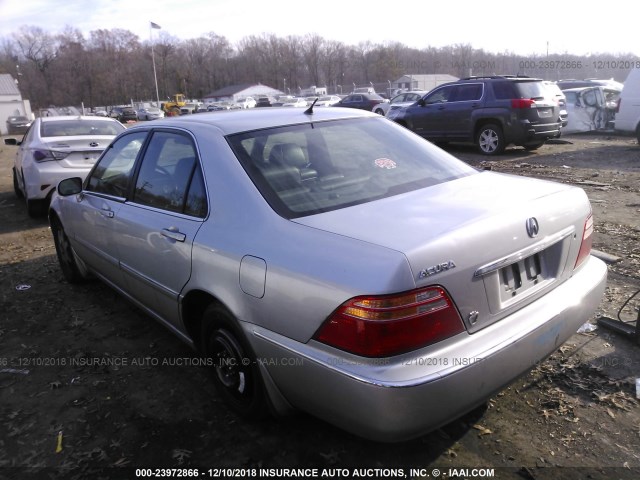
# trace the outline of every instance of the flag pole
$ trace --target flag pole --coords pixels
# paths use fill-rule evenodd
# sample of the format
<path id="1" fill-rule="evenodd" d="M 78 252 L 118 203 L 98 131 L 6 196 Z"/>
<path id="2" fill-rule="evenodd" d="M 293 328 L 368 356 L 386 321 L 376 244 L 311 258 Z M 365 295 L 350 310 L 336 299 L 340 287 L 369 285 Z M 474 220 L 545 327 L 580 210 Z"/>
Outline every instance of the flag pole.
<path id="1" fill-rule="evenodd" d="M 160 108 L 159 94 L 157 78 L 155 60 L 154 47 L 154 43 L 152 37 L 152 32 L 154 28 L 160 28 L 160 26 L 150 21 L 150 39 L 152 51 L 152 62 L 153 66 L 154 78 L 156 94 L 157 104 L 157 108 Z"/>

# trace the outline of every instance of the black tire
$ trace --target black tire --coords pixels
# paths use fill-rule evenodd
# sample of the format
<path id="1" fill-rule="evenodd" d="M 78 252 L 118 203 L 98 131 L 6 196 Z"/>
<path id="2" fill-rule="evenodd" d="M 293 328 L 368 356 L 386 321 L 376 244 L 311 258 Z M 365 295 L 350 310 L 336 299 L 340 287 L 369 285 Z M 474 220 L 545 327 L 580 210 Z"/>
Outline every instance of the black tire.
<path id="1" fill-rule="evenodd" d="M 64 278 L 70 283 L 80 283 L 85 280 L 76 261 L 76 258 L 68 238 L 60 221 L 56 218 L 52 218 L 51 225 L 51 230 L 53 235 L 55 247 L 58 259 Z"/>
<path id="2" fill-rule="evenodd" d="M 15 168 L 12 169 L 13 179 L 13 184 L 14 192 L 16 196 L 18 199 L 22 199 L 24 196 L 21 190 L 20 191 L 17 175 Z"/>
<path id="3" fill-rule="evenodd" d="M 381 109 L 376 109 L 375 112 L 377 114 L 382 115 L 380 116 L 385 116 L 385 112 Z"/>
<path id="4" fill-rule="evenodd" d="M 506 147 L 503 133 L 501 127 L 494 124 L 484 124 L 478 131 L 476 138 L 476 145 L 481 154 L 488 155 L 497 155 L 503 153 Z"/>
<path id="5" fill-rule="evenodd" d="M 27 209 L 27 214 L 32 218 L 42 218 L 45 214 L 45 201 L 40 199 L 34 200 L 30 199 L 25 196 L 25 201 Z"/>
<path id="6" fill-rule="evenodd" d="M 536 150 L 537 149 L 544 145 L 545 141 L 541 141 L 539 142 L 533 143 L 524 145 L 525 150 L 530 151 Z"/>
<path id="7" fill-rule="evenodd" d="M 210 305 L 203 314 L 202 335 L 202 350 L 205 355 L 213 360 L 213 380 L 217 389 L 226 403 L 235 411 L 243 416 L 250 418 L 263 418 L 268 410 L 262 381 L 257 361 L 235 319 L 226 309 L 218 305 Z"/>

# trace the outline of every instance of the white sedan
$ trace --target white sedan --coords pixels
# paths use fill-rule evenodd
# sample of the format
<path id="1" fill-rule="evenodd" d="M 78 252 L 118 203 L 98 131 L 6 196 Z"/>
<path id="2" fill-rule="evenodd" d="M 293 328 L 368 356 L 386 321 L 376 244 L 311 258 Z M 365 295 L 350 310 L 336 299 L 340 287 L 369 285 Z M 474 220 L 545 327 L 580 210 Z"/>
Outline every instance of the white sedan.
<path id="1" fill-rule="evenodd" d="M 374 112 L 382 115 L 386 115 L 388 111 L 410 105 L 418 101 L 423 96 L 428 92 L 425 91 L 413 91 L 409 92 L 403 92 L 397 95 L 390 100 L 390 102 L 387 102 L 376 105 Z"/>
<path id="2" fill-rule="evenodd" d="M 296 98 L 289 100 L 285 101 L 282 105 L 282 107 L 305 107 L 309 104 L 308 103 L 304 98 Z"/>
<path id="3" fill-rule="evenodd" d="M 100 155 L 116 135 L 125 130 L 124 126 L 114 118 L 91 116 L 38 117 L 32 124 L 21 141 L 11 137 L 6 139 L 4 144 L 18 147 L 14 161 L 13 172 L 13 185 L 16 196 L 25 199 L 29 216 L 35 217 L 44 213 L 58 182 L 71 176 L 84 178 Z"/>
<path id="4" fill-rule="evenodd" d="M 137 114 L 138 120 L 154 120 L 162 118 L 165 116 L 163 110 L 156 107 L 145 107 L 137 110 Z"/>
<path id="5" fill-rule="evenodd" d="M 335 95 L 326 95 L 328 96 L 323 96 L 319 97 L 315 105 L 316 106 L 323 106 L 327 107 L 332 106 L 340 102 L 341 98 L 339 96 Z"/>

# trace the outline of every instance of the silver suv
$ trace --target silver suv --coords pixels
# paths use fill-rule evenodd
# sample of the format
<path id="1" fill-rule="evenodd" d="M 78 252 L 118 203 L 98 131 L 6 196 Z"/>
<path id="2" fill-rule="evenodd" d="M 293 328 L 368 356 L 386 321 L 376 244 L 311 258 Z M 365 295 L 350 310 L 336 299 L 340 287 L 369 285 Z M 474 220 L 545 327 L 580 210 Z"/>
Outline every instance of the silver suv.
<path id="1" fill-rule="evenodd" d="M 430 140 L 440 142 L 454 141 L 475 143 L 481 153 L 488 155 L 501 154 L 509 143 L 521 146 L 528 150 L 534 150 L 543 145 L 547 139 L 558 136 L 561 128 L 559 106 L 541 80 L 527 77 L 492 76 L 488 77 L 471 77 L 442 85 L 431 91 L 415 104 L 389 112 L 387 117 Z"/>

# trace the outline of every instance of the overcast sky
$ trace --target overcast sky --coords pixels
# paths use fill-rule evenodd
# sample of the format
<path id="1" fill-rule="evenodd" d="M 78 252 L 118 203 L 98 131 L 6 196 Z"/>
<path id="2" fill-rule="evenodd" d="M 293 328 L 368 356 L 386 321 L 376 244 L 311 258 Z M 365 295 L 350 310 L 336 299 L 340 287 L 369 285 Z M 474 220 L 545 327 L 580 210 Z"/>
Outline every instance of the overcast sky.
<path id="1" fill-rule="evenodd" d="M 91 30 L 121 28 L 131 31 L 143 41 L 150 39 L 149 22 L 153 21 L 169 34 L 182 39 L 196 38 L 210 32 L 225 36 L 233 45 L 249 34 L 274 33 L 280 37 L 313 33 L 351 45 L 368 40 L 374 43 L 397 41 L 409 46 L 423 48 L 467 43 L 493 53 L 511 52 L 523 55 L 546 55 L 547 47 L 550 54 L 599 54 L 599 59 L 605 61 L 611 58 L 605 53 L 632 53 L 640 56 L 640 44 L 635 37 L 638 16 L 603 7 L 596 9 L 591 5 L 577 0 L 557 1 L 519 2 L 511 0 L 493 0 L 486 2 L 467 0 L 428 2 L 409 2 L 411 7 L 401 6 L 400 2 L 377 2 L 373 0 L 323 0 L 312 2 L 291 0 L 0 0 L 0 37 L 9 36 L 23 25 L 38 26 L 51 33 L 60 33 L 66 25 L 77 28 L 87 37 Z"/>

